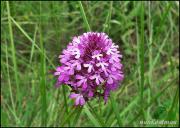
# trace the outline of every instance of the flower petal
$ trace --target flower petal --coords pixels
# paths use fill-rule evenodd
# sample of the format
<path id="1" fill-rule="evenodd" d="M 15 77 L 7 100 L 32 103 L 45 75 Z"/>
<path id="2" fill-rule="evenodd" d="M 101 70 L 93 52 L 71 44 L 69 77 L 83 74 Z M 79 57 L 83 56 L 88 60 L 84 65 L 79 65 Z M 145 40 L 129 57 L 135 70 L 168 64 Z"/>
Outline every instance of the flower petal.
<path id="1" fill-rule="evenodd" d="M 89 91 L 88 96 L 89 97 L 93 97 L 94 93 L 91 91 Z"/>
<path id="2" fill-rule="evenodd" d="M 84 77 L 80 75 L 76 75 L 76 79 L 84 79 Z"/>
<path id="3" fill-rule="evenodd" d="M 79 72 L 81 69 L 81 64 L 77 64 L 76 70 L 77 69 Z"/>
<path id="4" fill-rule="evenodd" d="M 108 84 L 112 84 L 113 82 L 113 81 L 112 77 L 109 77 L 107 81 Z"/>
<path id="5" fill-rule="evenodd" d="M 83 89 L 86 89 L 87 87 L 87 83 L 85 81 L 83 84 Z"/>
<path id="6" fill-rule="evenodd" d="M 81 106 L 85 104 L 85 101 L 83 97 L 81 97 L 79 101 L 79 103 Z"/>
<path id="7" fill-rule="evenodd" d="M 100 79 L 96 78 L 96 84 L 99 85 L 99 80 Z"/>
<path id="8" fill-rule="evenodd" d="M 77 83 L 77 87 L 80 87 L 84 81 L 83 79 L 78 82 Z"/>
<path id="9" fill-rule="evenodd" d="M 77 97 L 75 101 L 75 104 L 76 106 L 79 105 L 80 99 L 80 97 Z"/>
<path id="10" fill-rule="evenodd" d="M 72 95 L 71 93 L 69 97 L 72 99 L 74 99 L 78 97 L 80 95 L 78 94 L 72 93 Z"/>

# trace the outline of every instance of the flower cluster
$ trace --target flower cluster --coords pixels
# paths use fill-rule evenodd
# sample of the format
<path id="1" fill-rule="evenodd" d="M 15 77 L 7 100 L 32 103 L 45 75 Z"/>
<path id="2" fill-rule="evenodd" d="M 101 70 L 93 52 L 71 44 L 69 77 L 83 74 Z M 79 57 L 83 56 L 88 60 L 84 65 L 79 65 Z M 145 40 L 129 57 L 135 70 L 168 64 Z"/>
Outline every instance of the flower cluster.
<path id="1" fill-rule="evenodd" d="M 108 98 L 110 91 L 115 90 L 123 79 L 124 76 L 122 71 L 122 67 L 121 60 L 122 56 L 118 50 L 118 46 L 114 44 L 110 38 L 104 33 L 91 32 L 87 32 L 80 36 L 74 37 L 67 47 L 68 48 L 63 50 L 62 55 L 59 56 L 60 60 L 61 66 L 57 67 L 54 75 L 58 77 L 56 85 L 58 87 L 63 84 L 70 86 L 72 89 L 72 93 L 70 94 L 70 98 L 75 100 L 75 105 L 84 105 L 86 101 L 87 101 L 97 96 L 103 96 L 106 103 Z"/>

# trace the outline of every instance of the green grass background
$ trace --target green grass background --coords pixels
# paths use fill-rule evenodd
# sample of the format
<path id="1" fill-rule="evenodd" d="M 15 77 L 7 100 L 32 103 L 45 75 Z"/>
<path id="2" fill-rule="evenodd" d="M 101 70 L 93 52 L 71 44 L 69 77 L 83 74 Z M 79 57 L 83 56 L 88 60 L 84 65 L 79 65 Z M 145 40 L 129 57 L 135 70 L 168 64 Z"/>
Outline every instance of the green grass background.
<path id="1" fill-rule="evenodd" d="M 97 126 L 104 126 L 108 127 L 117 126 L 179 126 L 179 2 L 124 2 L 95 2 L 70 2 L 66 1 L 60 2 L 29 2 L 4 2 L 1 2 L 1 126 Z M 54 86 L 56 80 L 51 73 L 59 63 L 58 56 L 71 40 L 73 36 L 79 35 L 90 30 L 98 32 L 106 32 L 119 47 L 123 57 L 122 62 L 124 65 L 124 70 L 125 78 L 118 90 L 112 93 L 106 105 L 104 105 L 103 99 L 95 99 L 86 104 L 83 108 L 75 108 L 72 101 L 68 97 L 70 90 L 66 85 L 56 89 Z M 176 125 L 164 124 L 140 124 L 140 121 L 151 121 L 149 120 L 163 121 L 176 121 Z"/>

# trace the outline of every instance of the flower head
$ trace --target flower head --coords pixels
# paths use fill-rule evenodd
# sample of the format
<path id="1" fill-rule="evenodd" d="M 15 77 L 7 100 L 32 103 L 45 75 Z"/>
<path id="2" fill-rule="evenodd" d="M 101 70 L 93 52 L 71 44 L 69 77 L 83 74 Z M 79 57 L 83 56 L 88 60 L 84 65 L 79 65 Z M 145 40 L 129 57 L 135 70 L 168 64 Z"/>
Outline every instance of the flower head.
<path id="1" fill-rule="evenodd" d="M 62 65 L 56 68 L 54 75 L 58 77 L 56 85 L 58 88 L 61 84 L 65 84 L 71 87 L 73 93 L 70 94 L 70 98 L 75 100 L 75 105 L 84 105 L 86 101 L 91 99 L 96 96 L 103 96 L 105 101 L 106 102 L 111 91 L 116 89 L 124 77 L 122 70 L 122 66 L 121 61 L 122 56 L 118 50 L 118 46 L 113 43 L 112 41 L 105 33 L 87 32 L 80 36 L 74 37 L 67 47 L 67 49 L 63 50 L 62 55 L 59 56 Z M 98 89 L 101 89 L 102 94 L 99 94 Z"/>

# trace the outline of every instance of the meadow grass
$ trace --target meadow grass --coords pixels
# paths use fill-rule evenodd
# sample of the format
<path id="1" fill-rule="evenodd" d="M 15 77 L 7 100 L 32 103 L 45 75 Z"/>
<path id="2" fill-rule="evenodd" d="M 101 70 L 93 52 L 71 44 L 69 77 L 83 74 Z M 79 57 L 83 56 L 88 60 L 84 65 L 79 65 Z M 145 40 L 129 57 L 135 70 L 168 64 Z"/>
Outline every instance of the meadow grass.
<path id="1" fill-rule="evenodd" d="M 118 2 L 119 1 L 103 2 L 92 1 L 80 2 L 67 1 L 59 2 L 55 1 L 51 2 L 17 2 L 1 2 L 1 126 L 96 126 L 103 127 L 126 126 L 179 126 L 179 2 L 132 2 L 128 1 Z M 54 87 L 56 80 L 53 75 L 54 68 L 59 65 L 58 56 L 71 40 L 73 36 L 79 35 L 88 31 L 106 32 L 118 46 L 123 56 L 122 60 L 125 79 L 116 91 L 111 93 L 106 105 L 102 99 L 95 99 L 89 102 L 83 107 L 74 107 L 72 100 L 68 98 L 71 89 L 63 85 L 59 88 Z M 176 121 L 176 124 L 140 124 L 140 121 L 151 121 L 149 120 L 162 121 Z"/>

